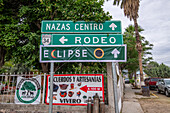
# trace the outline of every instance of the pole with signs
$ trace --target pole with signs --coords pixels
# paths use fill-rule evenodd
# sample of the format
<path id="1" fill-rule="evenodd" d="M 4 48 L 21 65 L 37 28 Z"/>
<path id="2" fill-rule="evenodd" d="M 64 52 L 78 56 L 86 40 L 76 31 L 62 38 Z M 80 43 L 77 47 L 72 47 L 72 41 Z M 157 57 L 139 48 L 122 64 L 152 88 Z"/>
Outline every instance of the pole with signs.
<path id="1" fill-rule="evenodd" d="M 49 109 L 49 113 L 52 113 L 53 109 L 53 104 L 52 106 L 53 102 L 53 76 L 54 72 L 53 74 L 54 67 L 54 63 L 52 61 L 51 66 L 51 70 L 50 83 L 50 98 Z"/>
<path id="2" fill-rule="evenodd" d="M 113 81 L 113 85 L 114 89 L 113 87 L 114 98 L 115 112 L 115 113 L 119 113 L 118 104 L 118 100 L 117 87 L 117 79 L 116 68 L 116 64 L 112 62 L 112 71 Z"/>
<path id="3" fill-rule="evenodd" d="M 41 33 L 44 33 L 41 35 L 40 54 L 40 61 L 41 63 L 46 62 L 51 62 L 50 90 L 49 113 L 52 113 L 53 97 L 53 78 L 54 62 L 126 62 L 127 58 L 126 51 L 126 45 L 123 44 L 123 37 L 121 33 L 122 31 L 121 25 L 121 21 L 109 21 L 101 22 L 89 21 L 91 22 L 79 21 L 74 22 L 72 21 L 59 21 L 43 20 L 41 26 Z M 112 63 L 112 75 L 114 79 L 113 84 L 114 87 L 115 113 L 119 112 L 118 108 L 117 95 L 117 78 L 115 66 L 115 63 Z M 87 89 L 87 85 L 85 88 L 85 86 L 82 88 Z"/>

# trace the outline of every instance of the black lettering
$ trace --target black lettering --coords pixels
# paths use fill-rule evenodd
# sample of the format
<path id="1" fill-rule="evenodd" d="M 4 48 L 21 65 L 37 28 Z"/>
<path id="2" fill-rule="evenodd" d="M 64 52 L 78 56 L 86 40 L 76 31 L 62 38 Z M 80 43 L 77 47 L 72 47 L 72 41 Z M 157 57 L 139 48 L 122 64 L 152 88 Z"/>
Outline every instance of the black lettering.
<path id="1" fill-rule="evenodd" d="M 97 81 L 100 82 L 101 82 L 101 77 L 99 77 Z"/>
<path id="2" fill-rule="evenodd" d="M 56 82 L 71 82 L 72 80 L 72 78 L 70 77 L 54 77 L 53 81 Z"/>
<path id="3" fill-rule="evenodd" d="M 81 99 L 77 99 L 77 103 L 81 103 Z"/>
<path id="4" fill-rule="evenodd" d="M 76 99 L 73 99 L 72 103 L 76 103 L 77 102 Z"/>
<path id="5" fill-rule="evenodd" d="M 60 102 L 63 103 L 63 101 L 64 100 L 60 99 Z M 64 103 L 65 103 L 65 102 L 64 101 Z"/>

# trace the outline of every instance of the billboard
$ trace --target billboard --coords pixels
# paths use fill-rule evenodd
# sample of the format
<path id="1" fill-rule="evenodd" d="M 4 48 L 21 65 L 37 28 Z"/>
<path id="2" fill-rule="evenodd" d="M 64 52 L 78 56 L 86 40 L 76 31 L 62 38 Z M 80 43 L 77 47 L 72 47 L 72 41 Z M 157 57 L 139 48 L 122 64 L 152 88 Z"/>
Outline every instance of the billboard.
<path id="1" fill-rule="evenodd" d="M 54 75 L 53 84 L 53 105 L 75 105 L 86 106 L 87 104 L 88 97 L 92 97 L 97 93 L 98 95 L 103 97 L 103 101 L 104 99 L 104 78 L 103 74 L 61 74 L 57 75 Z M 50 97 L 49 99 L 50 91 L 50 75 L 47 76 L 46 94 L 46 98 L 45 100 L 46 104 L 49 104 Z"/>

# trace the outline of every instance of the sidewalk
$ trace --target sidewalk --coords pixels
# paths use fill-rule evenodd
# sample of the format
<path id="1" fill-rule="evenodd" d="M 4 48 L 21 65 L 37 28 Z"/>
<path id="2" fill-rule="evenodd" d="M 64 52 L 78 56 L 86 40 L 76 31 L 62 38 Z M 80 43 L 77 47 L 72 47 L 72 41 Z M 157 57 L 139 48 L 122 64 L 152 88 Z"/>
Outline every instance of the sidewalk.
<path id="1" fill-rule="evenodd" d="M 125 84 L 125 93 L 123 102 L 123 106 L 122 113 L 144 113 L 142 109 L 140 104 L 139 103 L 139 102 L 136 98 L 136 94 L 135 96 L 134 91 L 131 87 L 130 84 Z"/>

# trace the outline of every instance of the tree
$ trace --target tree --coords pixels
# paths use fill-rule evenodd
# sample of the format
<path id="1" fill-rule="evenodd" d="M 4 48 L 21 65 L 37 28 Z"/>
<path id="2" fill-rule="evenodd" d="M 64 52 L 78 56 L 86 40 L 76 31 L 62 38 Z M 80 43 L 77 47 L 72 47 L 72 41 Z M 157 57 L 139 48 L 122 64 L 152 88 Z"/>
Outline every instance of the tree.
<path id="1" fill-rule="evenodd" d="M 18 1 L 17 0 L 11 1 L 12 0 L 7 1 L 3 1 L 3 8 L 7 10 L 1 12 L 1 14 L 6 16 L 5 18 L 10 17 L 8 29 L 3 27 L 7 24 L 4 18 L 3 25 L 0 29 L 4 32 L 0 34 L 1 40 L 3 43 L 0 42 L 0 45 L 4 45 L 7 41 L 8 42 L 8 46 L 3 46 L 3 50 L 4 49 L 6 53 L 10 52 L 9 54 L 5 54 L 7 60 L 13 59 L 14 63 L 21 63 L 29 67 L 33 65 L 40 69 L 42 68 L 42 69 L 44 73 L 48 73 L 50 68 L 50 67 L 49 63 L 39 63 L 39 50 L 40 38 L 41 21 L 44 20 L 69 20 L 76 21 L 80 20 L 89 21 L 94 21 L 99 22 L 112 19 L 111 18 L 111 16 L 103 11 L 102 6 L 104 2 L 104 0 L 61 0 L 63 1 L 57 0 L 22 0 Z M 55 63 L 55 70 L 59 69 L 64 63 Z M 8 10 L 8 9 L 12 9 L 10 13 L 4 13 L 9 11 Z M 77 66 L 76 62 L 74 65 Z M 4 58 L 3 56 L 3 60 L 4 62 Z M 2 66 L 4 63 L 3 61 Z M 11 40 L 13 41 L 8 41 Z"/>
<path id="2" fill-rule="evenodd" d="M 114 4 L 113 2 L 114 5 L 119 5 L 120 1 L 121 1 L 121 10 L 123 7 L 124 11 L 124 15 L 128 17 L 126 18 L 130 18 L 131 21 L 133 18 L 135 28 L 136 40 L 136 46 L 138 53 L 139 66 L 140 70 L 140 75 L 141 85 L 144 85 L 143 73 L 142 62 L 142 46 L 139 34 L 138 27 L 137 19 L 138 17 L 139 3 L 140 1 L 138 0 L 114 0 Z"/>
<path id="3" fill-rule="evenodd" d="M 124 69 L 128 70 L 128 72 L 130 76 L 131 79 L 133 75 L 135 75 L 139 68 L 138 62 L 139 64 L 138 57 L 138 52 L 136 47 L 136 43 L 135 30 L 134 26 L 130 25 L 125 29 L 125 31 L 123 35 L 124 39 L 124 43 L 127 44 L 127 62 L 123 63 L 120 63 L 120 67 L 122 71 Z M 143 60 L 147 62 L 151 60 L 153 58 L 151 57 L 146 57 L 147 55 L 151 55 L 150 49 L 151 50 L 152 50 L 153 44 L 150 44 L 143 36 L 139 35 L 140 37 L 140 39 L 142 43 L 143 49 L 142 47 L 143 55 L 142 53 Z M 145 30 L 143 29 L 139 26 L 138 29 L 139 33 L 140 33 Z"/>
<path id="4" fill-rule="evenodd" d="M 0 1 L 0 68 L 4 65 L 5 61 L 5 55 L 7 54 L 11 54 L 10 49 L 15 46 L 15 43 L 18 38 L 19 37 L 15 37 L 17 36 L 13 34 L 15 33 L 19 33 L 16 30 L 17 28 L 19 32 L 18 26 L 19 27 L 18 23 L 18 19 L 15 14 L 18 10 L 17 5 L 20 5 L 16 3 L 18 2 L 13 3 L 12 1 L 8 0 L 9 1 L 3 0 L 5 1 L 1 0 Z"/>
<path id="5" fill-rule="evenodd" d="M 159 63 L 153 61 L 149 63 L 146 67 L 144 71 L 147 75 L 153 77 L 168 78 L 170 77 L 170 67 L 167 66 L 162 63 L 163 64 L 157 64 Z"/>

